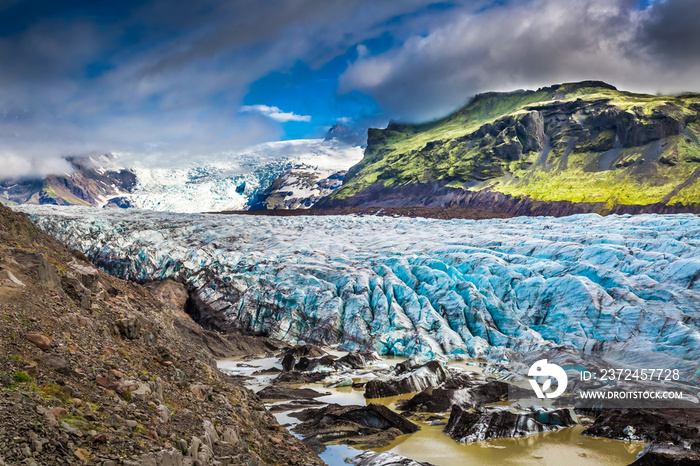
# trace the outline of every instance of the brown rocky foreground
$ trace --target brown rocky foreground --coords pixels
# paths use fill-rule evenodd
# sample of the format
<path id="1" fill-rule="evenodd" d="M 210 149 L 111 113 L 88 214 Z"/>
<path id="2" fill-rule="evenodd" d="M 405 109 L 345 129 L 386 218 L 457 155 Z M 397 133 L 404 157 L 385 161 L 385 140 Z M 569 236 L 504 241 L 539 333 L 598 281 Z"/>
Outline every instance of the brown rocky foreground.
<path id="1" fill-rule="evenodd" d="M 314 452 L 278 425 L 255 394 L 216 369 L 215 357 L 265 352 L 280 349 L 280 344 L 266 339 L 239 334 L 225 336 L 202 329 L 182 311 L 187 294 L 175 284 L 152 286 L 162 301 L 144 287 L 108 276 L 94 268 L 81 253 L 72 251 L 35 229 L 25 216 L 0 206 L 0 465 L 99 464 L 108 465 L 269 464 L 292 465 L 323 464 Z"/>

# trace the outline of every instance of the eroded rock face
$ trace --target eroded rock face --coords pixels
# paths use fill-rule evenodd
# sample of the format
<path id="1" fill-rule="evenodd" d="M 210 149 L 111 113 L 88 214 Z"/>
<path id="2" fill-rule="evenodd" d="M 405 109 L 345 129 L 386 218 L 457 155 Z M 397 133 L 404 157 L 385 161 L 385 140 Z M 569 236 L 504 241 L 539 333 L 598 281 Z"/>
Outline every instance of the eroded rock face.
<path id="1" fill-rule="evenodd" d="M 448 375 L 441 363 L 437 361 L 431 361 L 425 364 L 404 372 L 397 377 L 388 381 L 376 380 L 369 381 L 365 387 L 365 398 L 378 398 L 399 395 L 424 390 L 429 387 L 438 386 L 447 379 Z"/>
<path id="2" fill-rule="evenodd" d="M 145 284 L 146 288 L 162 301 L 170 310 L 178 312 L 184 312 L 188 298 L 188 293 L 186 288 L 184 285 L 173 280 L 163 280 Z"/>
<path id="3" fill-rule="evenodd" d="M 522 437 L 534 434 L 548 432 L 576 424 L 568 409 L 545 410 L 539 409 L 524 413 L 514 413 L 504 409 L 493 410 L 482 413 L 465 411 L 457 406 L 453 406 L 449 421 L 443 432 L 459 442 L 473 442 L 498 438 Z"/>
<path id="4" fill-rule="evenodd" d="M 291 415 L 303 421 L 293 430 L 303 436 L 306 442 L 314 445 L 332 440 L 351 445 L 366 445 L 372 447 L 378 447 L 384 445 L 399 435 L 416 432 L 420 428 L 399 414 L 384 406 L 373 403 L 367 406 L 343 406 L 334 404 L 318 409 L 309 409 Z"/>

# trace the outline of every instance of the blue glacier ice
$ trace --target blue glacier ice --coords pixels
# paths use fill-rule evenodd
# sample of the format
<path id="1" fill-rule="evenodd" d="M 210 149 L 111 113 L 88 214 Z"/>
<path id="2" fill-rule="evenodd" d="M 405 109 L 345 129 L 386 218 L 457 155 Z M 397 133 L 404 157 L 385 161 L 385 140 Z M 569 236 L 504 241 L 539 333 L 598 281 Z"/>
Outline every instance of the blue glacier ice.
<path id="1" fill-rule="evenodd" d="M 240 326 L 295 343 L 306 342 L 337 346 L 344 350 L 375 348 L 379 353 L 431 357 L 488 357 L 564 346 L 582 350 L 658 351 L 691 361 L 700 361 L 700 217 L 695 215 L 581 216 L 481 220 L 438 220 L 365 216 L 291 217 L 189 214 L 125 210 L 22 206 L 40 228 L 87 255 L 104 270 L 124 278 L 143 280 L 174 278 L 187 282 L 203 301 Z"/>

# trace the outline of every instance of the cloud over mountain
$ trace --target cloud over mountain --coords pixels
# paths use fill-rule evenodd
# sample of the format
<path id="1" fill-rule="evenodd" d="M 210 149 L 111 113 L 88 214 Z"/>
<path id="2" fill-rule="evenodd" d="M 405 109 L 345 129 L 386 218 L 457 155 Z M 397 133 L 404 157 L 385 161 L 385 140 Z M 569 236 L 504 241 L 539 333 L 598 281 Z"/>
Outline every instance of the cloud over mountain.
<path id="1" fill-rule="evenodd" d="M 351 112 L 370 109 L 372 121 L 433 118 L 459 106 L 476 92 L 538 86 L 566 80 L 604 79 L 620 87 L 653 92 L 700 89 L 697 41 L 698 3 L 692 0 L 659 0 L 644 8 L 635 0 L 599 0 L 453 1 L 411 0 L 379 3 L 368 0 L 330 1 L 241 0 L 236 2 L 167 0 L 89 2 L 82 0 L 20 0 L 0 3 L 0 159 L 7 167 L 13 159 L 13 174 L 37 174 L 56 169 L 62 155 L 96 152 L 114 152 L 157 155 L 167 164 L 214 152 L 236 150 L 259 142 L 284 137 L 287 126 L 307 125 L 309 133 L 342 117 L 369 119 Z M 378 105 L 305 105 L 330 96 L 315 90 L 324 87 L 351 101 L 358 95 Z M 264 87 L 258 94 L 276 96 L 268 101 L 247 98 L 252 85 L 275 73 L 289 77 L 283 86 Z M 314 112 L 321 107 L 325 113 L 322 119 Z"/>
<path id="2" fill-rule="evenodd" d="M 621 88 L 643 92 L 700 90 L 700 65 L 698 48 L 691 45 L 700 42 L 700 3 L 689 0 L 657 1 L 644 10 L 637 3 L 626 0 L 591 0 L 583 1 L 531 0 L 502 2 L 482 11 L 456 10 L 447 22 L 437 25 L 426 35 L 414 35 L 401 45 L 378 55 L 358 54 L 358 58 L 340 78 L 340 90 L 358 90 L 370 94 L 396 118 L 412 120 L 435 118 L 455 109 L 477 92 L 539 87 L 555 83 L 588 79 L 606 80 Z"/>

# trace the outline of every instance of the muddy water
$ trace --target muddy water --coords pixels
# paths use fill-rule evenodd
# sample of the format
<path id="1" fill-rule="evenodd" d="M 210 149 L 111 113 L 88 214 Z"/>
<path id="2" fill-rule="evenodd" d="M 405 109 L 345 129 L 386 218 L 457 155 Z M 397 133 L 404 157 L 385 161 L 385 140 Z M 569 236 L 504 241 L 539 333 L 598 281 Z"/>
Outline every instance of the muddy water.
<path id="1" fill-rule="evenodd" d="M 464 444 L 458 443 L 442 432 L 444 425 L 432 426 L 428 423 L 412 420 L 422 427 L 417 433 L 400 436 L 388 446 L 372 450 L 380 452 L 391 451 L 415 460 L 429 462 L 437 466 L 448 466 L 473 464 L 506 466 L 511 465 L 589 465 L 620 466 L 632 463 L 645 444 L 589 437 L 580 434 L 586 429 L 579 425 L 553 432 L 514 439 L 502 439 Z M 301 388 L 310 388 L 330 394 L 316 399 L 320 401 L 345 405 L 362 405 L 374 402 L 395 409 L 398 401 L 411 398 L 414 394 L 376 399 L 364 399 L 363 391 L 349 387 L 328 388 L 324 384 L 303 384 Z M 244 361 L 231 359 L 219 361 L 219 367 L 231 373 L 250 376 L 257 370 L 279 367 L 277 358 L 262 358 L 255 360 Z M 319 456 L 331 466 L 345 465 L 344 459 L 356 455 L 360 451 L 344 445 L 329 445 L 326 451 Z M 258 391 L 268 384 L 276 375 L 258 375 L 246 384 L 252 389 Z M 292 427 L 300 422 L 289 416 L 290 412 L 275 413 L 278 423 Z M 458 363 L 460 369 L 481 372 L 472 364 Z M 379 363 L 390 365 L 398 362 L 391 357 Z M 447 422 L 449 415 L 445 415 L 443 420 Z"/>
<path id="2" fill-rule="evenodd" d="M 456 442 L 442 432 L 443 426 L 430 426 L 421 422 L 421 430 L 413 434 L 401 436 L 388 446 L 374 451 L 391 451 L 416 460 L 429 462 L 439 466 L 450 466 L 460 464 L 499 465 L 574 465 L 578 466 L 595 465 L 627 465 L 634 461 L 637 454 L 641 451 L 643 444 L 587 437 L 580 434 L 586 429 L 579 425 L 557 431 L 515 439 L 502 439 L 464 444 Z"/>

